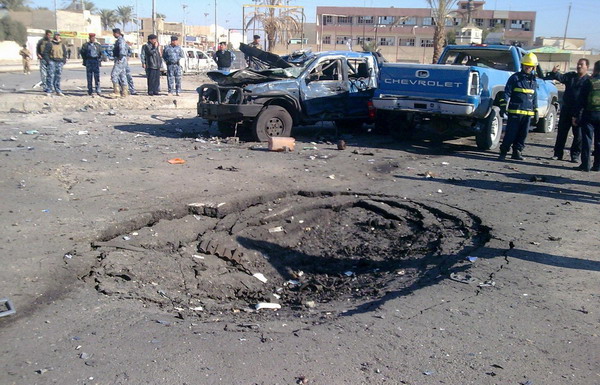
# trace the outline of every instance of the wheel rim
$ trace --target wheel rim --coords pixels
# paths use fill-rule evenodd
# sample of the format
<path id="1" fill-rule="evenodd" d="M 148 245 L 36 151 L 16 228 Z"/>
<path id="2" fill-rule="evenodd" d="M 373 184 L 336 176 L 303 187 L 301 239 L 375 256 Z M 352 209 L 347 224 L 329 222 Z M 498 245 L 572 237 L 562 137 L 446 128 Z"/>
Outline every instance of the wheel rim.
<path id="1" fill-rule="evenodd" d="M 499 120 L 497 116 L 495 116 L 491 123 L 490 128 L 490 137 L 493 143 L 496 139 L 499 135 L 500 130 L 499 129 Z"/>
<path id="2" fill-rule="evenodd" d="M 265 131 L 267 135 L 272 137 L 275 136 L 280 136 L 284 133 L 285 126 L 284 122 L 280 119 L 276 117 L 273 117 L 267 121 L 265 127 Z"/>

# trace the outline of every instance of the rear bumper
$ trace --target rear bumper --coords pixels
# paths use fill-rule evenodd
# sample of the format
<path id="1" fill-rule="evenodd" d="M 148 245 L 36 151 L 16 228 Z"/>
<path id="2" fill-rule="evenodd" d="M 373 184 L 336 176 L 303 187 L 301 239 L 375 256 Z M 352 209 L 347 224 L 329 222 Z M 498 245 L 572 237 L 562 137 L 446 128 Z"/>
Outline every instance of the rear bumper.
<path id="1" fill-rule="evenodd" d="M 477 107 L 474 104 L 470 103 L 451 101 L 437 101 L 414 99 L 403 99 L 397 98 L 384 97 L 373 99 L 373 104 L 376 109 L 388 110 L 390 111 L 413 112 L 426 114 L 439 115 L 468 116 L 473 116 Z"/>

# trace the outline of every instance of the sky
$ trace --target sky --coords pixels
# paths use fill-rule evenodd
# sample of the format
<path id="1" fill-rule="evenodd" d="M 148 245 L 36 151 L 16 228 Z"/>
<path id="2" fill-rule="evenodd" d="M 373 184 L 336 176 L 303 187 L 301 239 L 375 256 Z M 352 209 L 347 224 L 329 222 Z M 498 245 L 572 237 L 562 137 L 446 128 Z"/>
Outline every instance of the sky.
<path id="1" fill-rule="evenodd" d="M 563 36 L 567 20 L 569 4 L 572 4 L 567 36 L 571 37 L 586 38 L 586 48 L 593 48 L 600 49 L 600 22 L 598 22 L 598 13 L 600 9 L 600 0 L 487 0 L 484 9 L 493 10 L 537 11 L 535 35 L 548 37 Z M 242 5 L 253 4 L 253 0 L 155 0 L 157 12 L 165 14 L 167 21 L 179 22 L 183 21 L 183 4 L 187 4 L 186 17 L 186 24 L 205 25 L 214 23 L 215 7 L 215 1 L 218 24 L 227 28 L 242 28 Z M 373 7 L 421 8 L 427 7 L 427 0 L 289 0 L 289 5 L 303 6 L 308 22 L 314 22 L 316 17 L 316 6 Z M 152 0 L 92 0 L 99 9 L 105 8 L 112 9 L 122 5 L 130 5 L 137 8 L 140 17 L 151 17 Z M 29 4 L 33 6 L 42 6 L 54 10 L 54 0 L 30 0 Z M 59 8 L 70 1 L 64 0 L 56 0 Z"/>

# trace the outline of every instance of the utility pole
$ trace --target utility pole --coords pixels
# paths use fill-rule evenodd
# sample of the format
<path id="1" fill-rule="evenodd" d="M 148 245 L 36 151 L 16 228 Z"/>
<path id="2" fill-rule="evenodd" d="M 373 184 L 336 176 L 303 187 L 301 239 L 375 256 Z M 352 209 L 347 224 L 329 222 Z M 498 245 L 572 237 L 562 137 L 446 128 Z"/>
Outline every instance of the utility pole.
<path id="1" fill-rule="evenodd" d="M 156 5 L 155 0 L 152 0 L 152 34 L 156 34 Z"/>
<path id="2" fill-rule="evenodd" d="M 54 0 L 54 9 L 55 27 L 56 31 L 58 31 L 58 21 L 57 6 L 57 2 L 58 1 Z"/>
<path id="3" fill-rule="evenodd" d="M 567 32 L 569 23 L 570 16 L 572 4 L 572 2 L 569 3 L 568 14 L 565 29 L 563 40 L 562 48 L 564 51 L 567 36 Z"/>
<path id="4" fill-rule="evenodd" d="M 215 1 L 214 14 L 215 32 L 215 41 L 214 50 L 216 53 L 217 49 L 218 41 L 217 22 L 217 0 L 213 0 Z"/>
<path id="5" fill-rule="evenodd" d="M 183 11 L 183 15 L 182 34 L 182 40 L 183 38 L 182 46 L 185 47 L 186 43 L 186 27 L 185 29 L 186 23 L 186 10 L 188 6 L 189 5 L 183 4 L 182 5 Z"/>

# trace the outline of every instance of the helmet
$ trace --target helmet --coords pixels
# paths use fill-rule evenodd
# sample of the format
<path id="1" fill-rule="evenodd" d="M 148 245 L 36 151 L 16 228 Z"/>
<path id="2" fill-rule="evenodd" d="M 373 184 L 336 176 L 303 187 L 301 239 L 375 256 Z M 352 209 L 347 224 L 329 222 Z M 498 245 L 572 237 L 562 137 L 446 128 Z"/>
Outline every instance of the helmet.
<path id="1" fill-rule="evenodd" d="M 521 61 L 521 65 L 535 67 L 538 65 L 538 61 L 537 56 L 533 53 L 527 53 L 522 57 Z"/>

